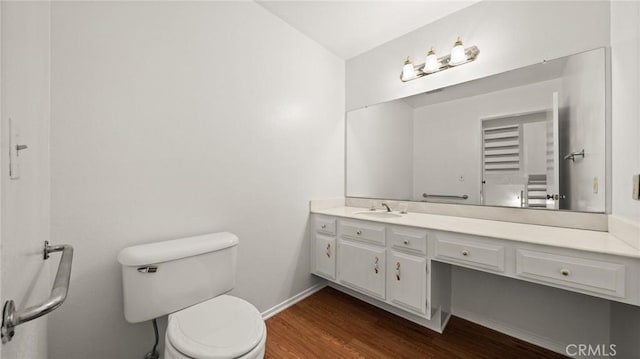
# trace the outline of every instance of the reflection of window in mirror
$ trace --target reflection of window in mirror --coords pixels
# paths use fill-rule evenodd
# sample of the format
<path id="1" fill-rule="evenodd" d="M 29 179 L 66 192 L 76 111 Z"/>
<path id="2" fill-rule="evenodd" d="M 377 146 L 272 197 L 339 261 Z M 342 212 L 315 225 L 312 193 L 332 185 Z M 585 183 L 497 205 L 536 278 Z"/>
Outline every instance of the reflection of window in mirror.
<path id="1" fill-rule="evenodd" d="M 553 126 L 549 126 L 548 117 L 548 110 L 530 113 L 514 115 L 490 119 L 486 119 L 482 121 L 483 170 L 482 203 L 488 205 L 535 208 L 546 208 L 554 204 L 547 201 L 548 190 L 547 183 L 547 171 L 552 170 L 553 162 L 553 146 L 549 146 L 548 136 L 553 136 Z"/>

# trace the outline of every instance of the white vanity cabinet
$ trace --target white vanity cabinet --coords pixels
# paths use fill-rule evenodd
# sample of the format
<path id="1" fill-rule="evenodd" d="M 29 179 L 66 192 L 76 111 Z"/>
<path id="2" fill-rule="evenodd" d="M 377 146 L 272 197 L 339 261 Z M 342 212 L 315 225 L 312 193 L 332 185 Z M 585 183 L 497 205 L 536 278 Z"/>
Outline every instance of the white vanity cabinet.
<path id="1" fill-rule="evenodd" d="M 391 304 L 410 311 L 422 316 L 430 317 L 428 294 L 430 287 L 427 274 L 428 270 L 427 251 L 427 232 L 422 230 L 413 230 L 401 227 L 388 227 L 390 247 L 388 253 L 387 290 L 388 298 Z"/>
<path id="2" fill-rule="evenodd" d="M 314 272 L 327 278 L 331 279 L 335 279 L 336 259 L 336 238 L 320 234 L 317 234 L 315 240 L 314 247 Z"/>
<path id="3" fill-rule="evenodd" d="M 389 301 L 393 304 L 421 315 L 425 315 L 429 314 L 427 302 L 427 259 L 391 250 L 388 253 L 388 264 L 389 268 L 387 276 L 388 280 L 387 290 Z"/>
<path id="4" fill-rule="evenodd" d="M 316 217 L 313 222 L 313 234 L 311 237 L 312 241 L 311 246 L 312 250 L 311 257 L 311 269 L 313 273 L 328 279 L 335 279 L 336 269 L 336 220 L 332 218 L 320 217 Z"/>
<path id="5" fill-rule="evenodd" d="M 386 296 L 386 246 L 386 231 L 384 225 L 360 221 L 346 221 L 340 220 L 338 224 L 338 250 L 337 279 L 339 283 L 371 296 L 384 300 Z"/>
<path id="6" fill-rule="evenodd" d="M 484 223 L 460 218 L 460 223 L 468 226 L 458 226 L 451 217 L 411 214 L 402 219 L 362 220 L 357 217 L 361 209 L 344 207 L 313 214 L 311 272 L 326 278 L 332 287 L 407 319 L 439 332 L 445 328 L 451 309 L 452 268 L 462 267 L 633 305 L 640 307 L 640 255 L 628 256 L 612 251 L 618 248 L 626 250 L 628 246 L 605 233 L 506 223 L 502 229 L 507 235 L 499 236 L 482 230 Z M 519 236 L 517 230 L 536 231 L 537 235 Z M 498 233 L 501 223 L 491 223 Z M 575 237 L 575 243 L 567 240 L 566 236 Z"/>
<path id="7" fill-rule="evenodd" d="M 373 246 L 361 243 L 340 239 L 338 250 L 339 255 L 338 260 L 338 282 L 342 284 L 367 294 L 381 299 L 385 299 L 385 253 L 386 249 L 383 247 Z"/>
<path id="8" fill-rule="evenodd" d="M 312 272 L 346 288 L 378 301 L 376 305 L 383 303 L 389 308 L 399 308 L 391 311 L 414 316 L 408 319 L 430 320 L 432 316 L 430 296 L 431 284 L 429 273 L 429 262 L 427 256 L 427 231 L 398 226 L 392 226 L 373 222 L 315 216 L 313 225 L 312 248 Z M 442 323 L 437 323 L 435 329 L 439 330 Z"/>

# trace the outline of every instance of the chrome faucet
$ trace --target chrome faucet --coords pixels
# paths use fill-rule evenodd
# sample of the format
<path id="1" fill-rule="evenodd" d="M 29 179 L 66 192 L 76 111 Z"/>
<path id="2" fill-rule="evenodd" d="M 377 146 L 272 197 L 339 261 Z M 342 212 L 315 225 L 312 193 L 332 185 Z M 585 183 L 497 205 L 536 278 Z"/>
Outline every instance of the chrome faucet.
<path id="1" fill-rule="evenodd" d="M 391 208 L 385 203 L 382 203 L 381 205 L 386 208 L 387 212 L 391 212 Z"/>

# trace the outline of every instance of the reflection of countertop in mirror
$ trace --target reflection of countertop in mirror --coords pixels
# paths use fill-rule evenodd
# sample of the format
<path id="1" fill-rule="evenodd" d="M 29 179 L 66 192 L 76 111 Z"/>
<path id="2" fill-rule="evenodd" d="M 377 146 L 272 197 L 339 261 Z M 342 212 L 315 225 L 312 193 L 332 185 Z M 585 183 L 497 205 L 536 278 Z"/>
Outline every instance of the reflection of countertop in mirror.
<path id="1" fill-rule="evenodd" d="M 451 232 L 481 236 L 527 243 L 579 250 L 597 253 L 621 256 L 633 258 L 640 258 L 640 250 L 631 246 L 619 238 L 607 232 L 584 230 L 508 222 L 418 213 L 408 213 L 396 218 L 388 218 L 372 219 L 355 213 L 366 211 L 366 208 L 341 206 L 327 209 L 312 208 L 310 213 L 367 221 Z"/>

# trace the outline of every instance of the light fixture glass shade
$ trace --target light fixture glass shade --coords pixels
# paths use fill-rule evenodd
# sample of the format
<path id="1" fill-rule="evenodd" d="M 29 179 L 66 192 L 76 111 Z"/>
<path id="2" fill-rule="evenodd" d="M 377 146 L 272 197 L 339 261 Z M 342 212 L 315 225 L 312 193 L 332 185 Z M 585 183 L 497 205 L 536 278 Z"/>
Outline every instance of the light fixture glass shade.
<path id="1" fill-rule="evenodd" d="M 413 65 L 409 57 L 407 57 L 406 61 L 405 61 L 401 77 L 403 81 L 408 81 L 415 78 L 416 76 L 415 70 Z"/>
<path id="2" fill-rule="evenodd" d="M 440 64 L 433 48 L 431 48 L 427 55 L 425 60 L 425 64 L 422 71 L 425 73 L 433 73 L 439 71 L 440 67 Z"/>
<path id="3" fill-rule="evenodd" d="M 453 66 L 459 65 L 466 62 L 467 58 L 461 39 L 458 37 L 457 41 L 455 43 L 451 53 L 449 64 Z"/>

